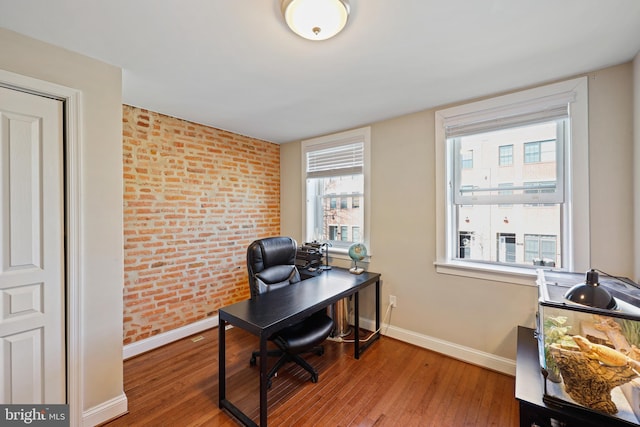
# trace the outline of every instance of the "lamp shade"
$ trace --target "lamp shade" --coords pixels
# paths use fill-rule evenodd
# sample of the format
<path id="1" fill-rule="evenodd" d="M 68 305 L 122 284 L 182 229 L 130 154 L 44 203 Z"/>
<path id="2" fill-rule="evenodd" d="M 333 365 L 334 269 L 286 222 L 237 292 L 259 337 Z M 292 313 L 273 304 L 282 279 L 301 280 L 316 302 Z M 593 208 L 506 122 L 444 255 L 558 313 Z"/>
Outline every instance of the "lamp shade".
<path id="1" fill-rule="evenodd" d="M 293 32 L 304 38 L 311 40 L 325 40 L 334 36 L 342 30 L 347 22 L 349 14 L 349 5 L 347 0 L 283 0 L 281 6 L 284 17 L 287 24 Z"/>
<path id="2" fill-rule="evenodd" d="M 569 301 L 593 307 L 613 310 L 617 308 L 617 304 L 615 300 L 612 296 L 606 289 L 599 285 L 598 273 L 592 269 L 586 273 L 586 278 L 584 283 L 580 283 L 575 285 L 566 292 L 565 297 Z"/>

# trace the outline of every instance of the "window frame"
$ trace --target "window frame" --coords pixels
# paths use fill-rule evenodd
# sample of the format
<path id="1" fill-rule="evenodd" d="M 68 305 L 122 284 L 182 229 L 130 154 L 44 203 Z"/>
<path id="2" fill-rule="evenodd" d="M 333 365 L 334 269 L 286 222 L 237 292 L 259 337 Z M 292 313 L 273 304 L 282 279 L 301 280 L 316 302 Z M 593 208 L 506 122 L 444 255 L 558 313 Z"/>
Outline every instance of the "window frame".
<path id="1" fill-rule="evenodd" d="M 458 260 L 453 259 L 452 252 L 456 247 L 452 237 L 453 217 L 452 213 L 453 205 L 451 190 L 450 192 L 452 155 L 446 143 L 445 125 L 461 118 L 468 120 L 492 116 L 498 120 L 501 115 L 516 114 L 528 105 L 538 103 L 543 104 L 555 98 L 566 96 L 569 92 L 574 96 L 569 109 L 568 131 L 572 138 L 567 143 L 563 160 L 565 173 L 564 180 L 566 185 L 564 206 L 562 210 L 563 236 L 563 259 L 564 269 L 568 271 L 585 271 L 590 268 L 589 207 L 589 175 L 588 168 L 578 166 L 588 164 L 588 81 L 586 76 L 577 78 L 439 110 L 435 112 L 436 225 L 436 271 L 440 273 L 535 286 L 535 269 L 527 266 L 514 266 Z"/>
<path id="2" fill-rule="evenodd" d="M 312 241 L 309 231 L 307 228 L 308 221 L 306 185 L 307 176 L 306 165 L 307 160 L 306 156 L 308 152 L 320 150 L 331 147 L 335 147 L 359 142 L 363 142 L 363 180 L 364 184 L 363 199 L 363 203 L 357 203 L 357 208 L 364 209 L 363 222 L 360 232 L 363 244 L 367 247 L 368 258 L 372 256 L 370 227 L 371 201 L 370 181 L 371 171 L 371 127 L 363 127 L 301 141 L 302 217 L 302 234 L 304 241 Z M 350 259 L 348 256 L 348 248 L 330 246 L 328 250 L 331 255 L 343 259 Z M 338 198 L 343 197 L 349 197 L 352 195 L 339 195 Z"/>
<path id="3" fill-rule="evenodd" d="M 506 144 L 498 147 L 498 154 L 499 158 L 498 161 L 498 165 L 501 167 L 512 167 L 513 165 L 514 152 L 514 148 L 513 144 Z M 510 153 L 506 154 L 503 154 L 503 149 L 507 149 L 505 148 L 509 148 Z M 507 159 L 509 159 L 509 163 L 504 163 L 503 161 Z"/>
<path id="4" fill-rule="evenodd" d="M 464 153 L 461 153 L 460 156 L 459 165 L 460 169 L 473 169 L 474 165 L 474 161 L 473 150 Z"/>

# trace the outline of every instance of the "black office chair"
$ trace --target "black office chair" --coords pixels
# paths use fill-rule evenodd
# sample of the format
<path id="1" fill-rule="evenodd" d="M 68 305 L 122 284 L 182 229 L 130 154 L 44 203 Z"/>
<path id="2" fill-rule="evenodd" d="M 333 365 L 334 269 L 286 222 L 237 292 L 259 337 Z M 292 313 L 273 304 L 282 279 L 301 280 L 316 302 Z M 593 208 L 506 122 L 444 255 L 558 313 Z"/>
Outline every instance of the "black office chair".
<path id="1" fill-rule="evenodd" d="M 255 298 L 262 294 L 300 282 L 300 276 L 295 264 L 295 258 L 297 247 L 296 241 L 289 237 L 272 237 L 254 241 L 250 244 L 247 251 L 247 263 L 251 298 Z M 319 355 L 324 354 L 324 348 L 320 345 L 330 334 L 334 327 L 333 320 L 323 311 L 319 311 L 299 323 L 281 330 L 269 338 L 279 349 L 268 351 L 268 356 L 279 356 L 280 358 L 269 372 L 267 378 L 269 388 L 271 384 L 271 379 L 284 364 L 291 361 L 297 363 L 311 374 L 311 381 L 316 383 L 318 379 L 318 372 L 299 355 L 306 352 L 313 352 Z M 256 363 L 256 358 L 260 355 L 259 351 L 254 351 L 249 362 L 253 367 Z"/>

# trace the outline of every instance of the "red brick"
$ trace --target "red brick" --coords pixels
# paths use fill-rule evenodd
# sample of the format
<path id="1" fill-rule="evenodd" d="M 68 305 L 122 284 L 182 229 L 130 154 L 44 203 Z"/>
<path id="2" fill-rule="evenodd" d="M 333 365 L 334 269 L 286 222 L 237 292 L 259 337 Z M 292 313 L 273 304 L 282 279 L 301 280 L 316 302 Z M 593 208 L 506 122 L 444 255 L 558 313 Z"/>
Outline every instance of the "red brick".
<path id="1" fill-rule="evenodd" d="M 123 110 L 123 149 L 125 266 L 123 343 L 128 344 L 214 315 L 220 307 L 249 297 L 244 254 L 248 243 L 258 238 L 280 233 L 279 224 L 280 170 L 278 145 L 124 105 Z"/>

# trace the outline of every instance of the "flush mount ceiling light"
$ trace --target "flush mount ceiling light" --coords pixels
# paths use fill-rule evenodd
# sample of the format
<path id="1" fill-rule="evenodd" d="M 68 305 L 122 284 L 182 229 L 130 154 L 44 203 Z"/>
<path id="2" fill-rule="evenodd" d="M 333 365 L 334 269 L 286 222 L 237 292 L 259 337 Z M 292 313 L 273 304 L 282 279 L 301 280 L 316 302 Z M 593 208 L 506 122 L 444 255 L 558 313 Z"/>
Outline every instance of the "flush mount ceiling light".
<path id="1" fill-rule="evenodd" d="M 336 35 L 343 29 L 347 22 L 349 14 L 349 5 L 347 0 L 282 0 L 281 7 L 285 20 L 290 29 L 301 37 L 311 40 L 326 40 Z"/>

